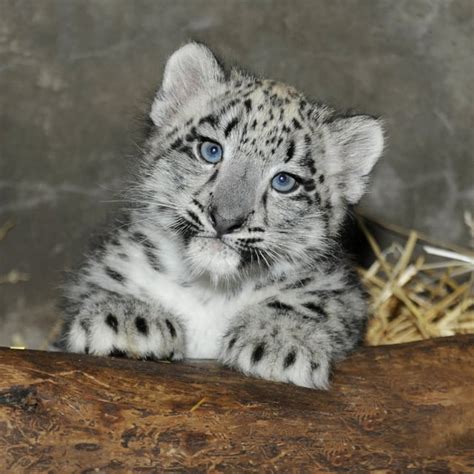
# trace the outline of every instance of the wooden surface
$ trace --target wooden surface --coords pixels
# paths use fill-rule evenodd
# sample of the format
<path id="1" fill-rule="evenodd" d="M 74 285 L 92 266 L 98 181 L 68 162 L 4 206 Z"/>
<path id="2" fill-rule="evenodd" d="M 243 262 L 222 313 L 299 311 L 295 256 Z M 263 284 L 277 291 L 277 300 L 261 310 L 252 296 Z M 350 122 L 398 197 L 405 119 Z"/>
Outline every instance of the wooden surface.
<path id="1" fill-rule="evenodd" d="M 208 362 L 169 363 L 143 362 L 66 354 L 0 349 L 0 472 L 135 472 L 186 471 L 237 472 L 243 470 L 265 472 L 311 472 L 379 470 L 389 472 L 474 472 L 474 336 L 461 336 L 403 345 L 362 349 L 337 367 L 330 392 L 323 392 L 248 378 Z"/>

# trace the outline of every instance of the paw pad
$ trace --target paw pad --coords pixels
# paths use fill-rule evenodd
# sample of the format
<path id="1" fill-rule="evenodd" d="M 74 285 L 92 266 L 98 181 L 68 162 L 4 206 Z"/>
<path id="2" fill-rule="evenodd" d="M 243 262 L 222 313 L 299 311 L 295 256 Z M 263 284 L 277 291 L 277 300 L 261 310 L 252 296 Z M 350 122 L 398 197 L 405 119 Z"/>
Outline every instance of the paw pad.
<path id="1" fill-rule="evenodd" d="M 261 360 L 265 352 L 265 344 L 261 343 L 262 344 L 257 345 L 254 350 L 251 357 L 252 361 L 252 363 L 255 363 Z"/>

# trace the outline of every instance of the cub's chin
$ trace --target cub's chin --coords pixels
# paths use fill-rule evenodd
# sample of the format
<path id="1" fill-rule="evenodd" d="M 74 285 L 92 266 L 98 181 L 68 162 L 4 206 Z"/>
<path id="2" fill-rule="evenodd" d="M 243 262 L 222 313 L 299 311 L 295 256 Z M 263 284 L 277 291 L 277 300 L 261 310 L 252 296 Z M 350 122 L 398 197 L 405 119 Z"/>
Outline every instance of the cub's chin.
<path id="1" fill-rule="evenodd" d="M 218 239 L 210 238 L 205 238 L 195 237 L 189 242 L 187 250 L 187 258 L 191 264 L 191 271 L 198 276 L 207 273 L 214 280 L 227 279 L 232 278 L 237 276 L 241 259 L 239 253 Z"/>

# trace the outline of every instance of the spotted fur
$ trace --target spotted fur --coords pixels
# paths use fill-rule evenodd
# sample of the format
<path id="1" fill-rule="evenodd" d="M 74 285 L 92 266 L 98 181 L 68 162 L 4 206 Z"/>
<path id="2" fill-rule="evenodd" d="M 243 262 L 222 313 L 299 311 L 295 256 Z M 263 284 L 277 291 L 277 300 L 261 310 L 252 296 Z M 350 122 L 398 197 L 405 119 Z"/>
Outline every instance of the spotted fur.
<path id="1" fill-rule="evenodd" d="M 227 73 L 207 48 L 193 42 L 173 53 L 166 66 L 163 81 L 149 112 L 153 125 L 140 159 L 136 181 L 126 193 L 131 209 L 123 220 L 102 237 L 100 244 L 65 286 L 64 297 L 65 324 L 61 343 L 69 351 L 153 359 L 214 358 L 249 375 L 310 387 L 327 388 L 331 364 L 351 351 L 363 337 L 367 314 L 363 291 L 339 243 L 339 233 L 349 205 L 357 202 L 363 194 L 367 176 L 382 152 L 383 138 L 380 122 L 368 116 L 343 116 L 328 107 L 311 102 L 293 88 L 271 80 L 261 80 L 235 69 Z M 210 140 L 223 146 L 223 160 L 212 165 L 199 155 L 199 144 Z M 272 178 L 283 171 L 296 178 L 297 188 L 283 195 L 271 187 Z"/>

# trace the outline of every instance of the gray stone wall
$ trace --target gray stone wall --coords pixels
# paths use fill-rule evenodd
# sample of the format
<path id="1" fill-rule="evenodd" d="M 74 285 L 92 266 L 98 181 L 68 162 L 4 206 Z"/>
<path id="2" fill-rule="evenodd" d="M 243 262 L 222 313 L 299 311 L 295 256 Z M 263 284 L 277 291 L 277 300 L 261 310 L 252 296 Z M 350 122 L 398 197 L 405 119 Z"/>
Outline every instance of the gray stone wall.
<path id="1" fill-rule="evenodd" d="M 259 74 L 291 83 L 313 97 L 343 108 L 351 108 L 386 117 L 388 144 L 384 159 L 376 169 L 372 190 L 361 205 L 369 214 L 406 227 L 418 229 L 438 238 L 463 244 L 469 240 L 462 218 L 463 210 L 473 208 L 473 7 L 473 0 L 137 0 L 0 0 L 0 222 L 12 217 L 17 226 L 0 245 L 0 275 L 13 268 L 30 273 L 30 282 L 0 286 L 0 344 L 10 344 L 13 334 L 19 334 L 29 346 L 37 347 L 55 319 L 54 301 L 62 270 L 77 262 L 89 235 L 115 204 L 110 202 L 128 166 L 126 156 L 133 161 L 136 118 L 159 82 L 164 61 L 173 50 L 190 38 L 206 42 L 231 64 L 237 63 Z"/>

